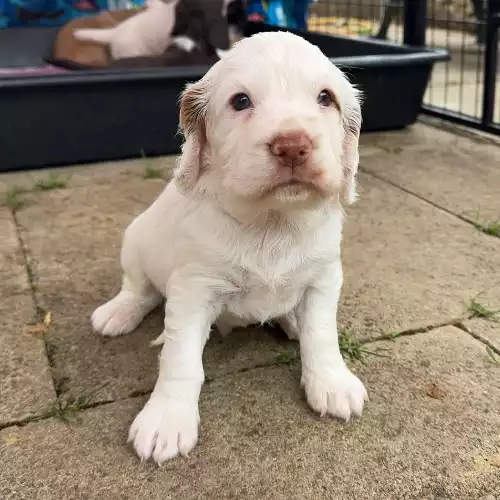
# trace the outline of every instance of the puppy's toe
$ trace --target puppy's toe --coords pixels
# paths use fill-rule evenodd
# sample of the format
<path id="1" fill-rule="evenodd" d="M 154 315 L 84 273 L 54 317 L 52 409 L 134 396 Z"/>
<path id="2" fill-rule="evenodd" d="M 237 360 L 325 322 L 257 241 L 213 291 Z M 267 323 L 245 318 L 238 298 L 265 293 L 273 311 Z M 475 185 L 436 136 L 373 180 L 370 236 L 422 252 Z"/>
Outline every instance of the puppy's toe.
<path id="1" fill-rule="evenodd" d="M 96 309 L 92 315 L 91 319 L 94 330 L 99 333 L 105 336 L 117 336 L 123 334 L 132 332 L 140 323 L 146 314 L 150 312 L 156 305 L 157 299 L 155 298 L 147 299 L 136 296 L 129 292 L 122 291 L 113 299 Z"/>
<path id="2" fill-rule="evenodd" d="M 197 443 L 199 421 L 197 407 L 153 395 L 131 426 L 129 434 L 129 439 L 141 460 L 146 460 L 152 457 L 158 465 L 179 455 L 187 456 Z"/>
<path id="3" fill-rule="evenodd" d="M 318 372 L 303 372 L 302 381 L 305 389 L 308 402 L 312 409 L 322 415 L 328 414 L 343 420 L 348 421 L 354 416 L 359 416 L 362 414 L 364 403 L 368 398 L 366 390 L 361 381 L 351 372 L 345 366 L 338 369 L 325 371 L 324 373 Z"/>

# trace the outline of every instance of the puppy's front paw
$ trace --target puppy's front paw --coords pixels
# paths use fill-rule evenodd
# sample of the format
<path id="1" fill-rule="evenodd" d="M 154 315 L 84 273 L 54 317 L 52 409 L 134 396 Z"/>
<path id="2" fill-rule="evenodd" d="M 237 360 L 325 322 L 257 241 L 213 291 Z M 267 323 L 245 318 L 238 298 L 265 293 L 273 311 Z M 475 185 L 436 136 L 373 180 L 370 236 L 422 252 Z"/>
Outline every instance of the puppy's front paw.
<path id="1" fill-rule="evenodd" d="M 304 386 L 308 402 L 311 408 L 322 416 L 326 414 L 348 421 L 350 420 L 351 416 L 360 416 L 363 410 L 364 402 L 368 400 L 366 389 L 360 380 L 345 366 L 335 369 L 326 369 L 323 371 L 315 371 L 307 370 L 302 373 L 302 385 Z"/>
<path id="2" fill-rule="evenodd" d="M 179 455 L 187 456 L 196 444 L 198 437 L 199 418 L 197 405 L 191 405 L 153 394 L 148 402 L 133 422 L 129 432 L 129 442 L 133 442 L 133 446 L 138 456 L 143 460 L 148 460 L 151 456 L 158 465 Z"/>
<path id="3" fill-rule="evenodd" d="M 122 291 L 114 298 L 98 308 L 93 313 L 91 319 L 94 330 L 104 336 L 117 336 L 123 334 L 132 332 L 141 322 L 146 314 L 150 312 L 157 302 L 156 297 L 151 298 L 141 298 L 136 296 L 131 293 Z"/>

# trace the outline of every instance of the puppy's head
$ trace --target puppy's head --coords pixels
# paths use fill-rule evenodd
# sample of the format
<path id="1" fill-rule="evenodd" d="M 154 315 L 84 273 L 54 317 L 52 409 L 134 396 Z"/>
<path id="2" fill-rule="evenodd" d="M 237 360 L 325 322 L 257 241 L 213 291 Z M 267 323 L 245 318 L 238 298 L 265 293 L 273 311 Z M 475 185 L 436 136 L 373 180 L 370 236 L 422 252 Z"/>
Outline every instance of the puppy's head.
<path id="1" fill-rule="evenodd" d="M 176 173 L 177 185 L 186 192 L 194 189 L 252 201 L 266 201 L 272 204 L 290 204 L 339 196 L 351 203 L 355 196 L 355 178 L 358 162 L 358 140 L 361 123 L 359 95 L 340 70 L 329 61 L 318 48 L 298 36 L 288 33 L 279 32 L 259 34 L 241 41 L 199 81 L 188 86 L 182 95 L 180 109 L 180 125 L 186 139 Z"/>

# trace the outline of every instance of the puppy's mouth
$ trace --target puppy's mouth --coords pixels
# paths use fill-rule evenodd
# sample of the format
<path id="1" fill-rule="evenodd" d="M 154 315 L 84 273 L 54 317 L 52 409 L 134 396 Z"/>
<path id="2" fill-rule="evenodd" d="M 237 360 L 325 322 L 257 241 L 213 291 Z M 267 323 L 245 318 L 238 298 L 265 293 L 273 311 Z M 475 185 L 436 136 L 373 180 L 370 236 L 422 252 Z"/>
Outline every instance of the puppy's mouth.
<path id="1" fill-rule="evenodd" d="M 314 189 L 313 183 L 294 178 L 292 178 L 285 181 L 278 182 L 271 187 L 270 191 L 272 192 L 277 191 L 283 189 L 289 189 L 291 188 L 299 190 L 301 189 L 303 190 Z"/>
<path id="2" fill-rule="evenodd" d="M 277 183 L 267 190 L 267 196 L 291 198 L 298 198 L 308 197 L 313 194 L 319 194 L 318 187 L 314 183 L 295 179 L 291 179 L 286 181 Z"/>
<path id="3" fill-rule="evenodd" d="M 274 187 L 274 189 L 291 186 L 300 186 L 306 188 L 304 187 L 310 186 L 310 183 L 294 178 L 285 181 L 277 183 Z"/>

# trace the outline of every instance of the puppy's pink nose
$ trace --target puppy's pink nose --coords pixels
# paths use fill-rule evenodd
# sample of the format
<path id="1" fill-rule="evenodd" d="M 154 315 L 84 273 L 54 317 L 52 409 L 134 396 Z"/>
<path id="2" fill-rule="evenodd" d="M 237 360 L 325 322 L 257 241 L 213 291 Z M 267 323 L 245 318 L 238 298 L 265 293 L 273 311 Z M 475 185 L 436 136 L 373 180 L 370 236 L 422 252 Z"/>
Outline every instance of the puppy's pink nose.
<path id="1" fill-rule="evenodd" d="M 295 132 L 289 132 L 281 134 L 274 138 L 270 146 L 271 152 L 283 165 L 292 168 L 301 164 L 309 157 L 312 149 L 312 142 L 310 138 L 305 132 L 299 131 Z"/>

